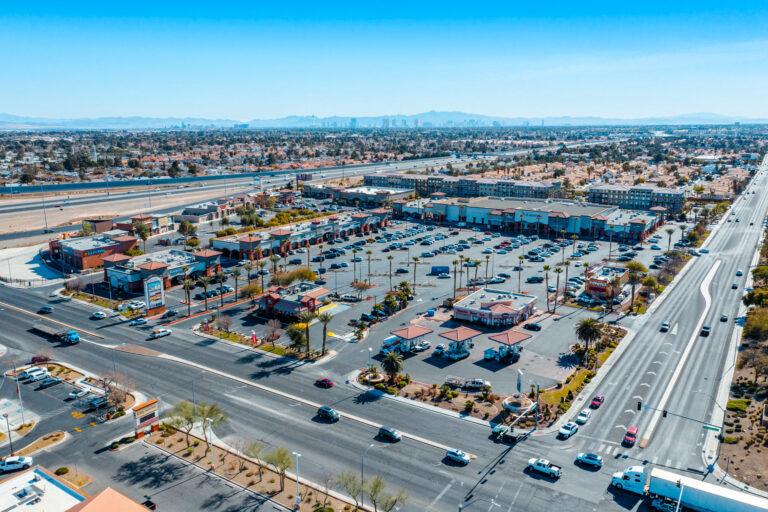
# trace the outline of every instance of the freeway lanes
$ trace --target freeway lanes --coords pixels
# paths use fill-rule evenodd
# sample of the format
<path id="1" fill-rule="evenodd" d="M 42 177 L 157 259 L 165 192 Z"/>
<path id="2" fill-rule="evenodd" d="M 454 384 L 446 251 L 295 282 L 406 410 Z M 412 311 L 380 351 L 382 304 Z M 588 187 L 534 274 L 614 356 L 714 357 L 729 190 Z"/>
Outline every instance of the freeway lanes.
<path id="1" fill-rule="evenodd" d="M 582 441 L 583 448 L 608 454 L 618 454 L 682 470 L 704 470 L 701 449 L 704 434 L 702 422 L 707 422 L 728 352 L 729 342 L 750 263 L 762 232 L 762 222 L 768 207 L 768 197 L 760 193 L 768 183 L 764 169 L 749 188 L 759 193 L 742 196 L 733 208 L 732 222 L 724 221 L 707 245 L 710 253 L 697 258 L 663 303 L 635 327 L 638 333 L 630 346 L 597 389 L 597 393 L 606 394 L 606 403 L 581 432 L 595 439 Z M 655 413 L 652 409 L 635 410 L 638 399 L 651 408 L 660 408 L 664 392 L 683 355 L 686 344 L 692 337 L 695 343 L 667 403 L 668 417 L 660 419 L 647 448 L 611 448 L 611 443 L 619 443 L 628 425 L 639 425 L 641 438 L 645 435 Z M 709 309 L 699 288 L 716 262 L 720 261 L 708 290 L 712 297 Z M 708 337 L 699 337 L 697 326 L 702 323 L 710 325 L 713 333 Z M 672 327 L 667 334 L 658 330 L 662 321 L 669 321 Z M 722 314 L 728 315 L 728 322 L 719 322 Z M 739 268 L 746 274 L 741 277 L 734 275 Z M 731 290 L 732 283 L 737 283 L 739 290 Z"/>

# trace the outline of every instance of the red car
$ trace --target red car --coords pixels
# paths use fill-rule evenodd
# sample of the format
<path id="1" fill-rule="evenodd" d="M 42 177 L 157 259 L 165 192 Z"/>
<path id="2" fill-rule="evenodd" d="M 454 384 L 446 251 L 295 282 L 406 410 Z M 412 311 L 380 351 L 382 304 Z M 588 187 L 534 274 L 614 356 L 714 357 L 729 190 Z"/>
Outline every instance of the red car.
<path id="1" fill-rule="evenodd" d="M 605 398 L 604 395 L 596 395 L 592 400 L 590 404 L 590 408 L 596 409 L 600 407 L 604 402 Z"/>
<path id="2" fill-rule="evenodd" d="M 622 444 L 629 447 L 634 446 L 635 442 L 636 443 L 638 431 L 638 427 L 634 426 L 630 426 L 627 430 L 623 439 Z"/>
<path id="3" fill-rule="evenodd" d="M 323 388 L 332 388 L 334 385 L 333 381 L 327 378 L 322 378 L 315 381 L 315 385 L 318 387 Z"/>

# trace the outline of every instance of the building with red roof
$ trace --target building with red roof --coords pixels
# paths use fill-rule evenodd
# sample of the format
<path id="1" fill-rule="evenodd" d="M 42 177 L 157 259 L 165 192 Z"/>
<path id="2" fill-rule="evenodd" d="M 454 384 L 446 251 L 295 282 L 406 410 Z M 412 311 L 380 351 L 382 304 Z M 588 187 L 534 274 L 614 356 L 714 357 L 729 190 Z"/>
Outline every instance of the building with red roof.
<path id="1" fill-rule="evenodd" d="M 533 315 L 536 297 L 525 294 L 514 293 L 510 291 L 487 288 L 482 288 L 463 298 L 454 304 L 453 315 L 454 319 L 491 326 L 502 326 L 518 324 Z"/>

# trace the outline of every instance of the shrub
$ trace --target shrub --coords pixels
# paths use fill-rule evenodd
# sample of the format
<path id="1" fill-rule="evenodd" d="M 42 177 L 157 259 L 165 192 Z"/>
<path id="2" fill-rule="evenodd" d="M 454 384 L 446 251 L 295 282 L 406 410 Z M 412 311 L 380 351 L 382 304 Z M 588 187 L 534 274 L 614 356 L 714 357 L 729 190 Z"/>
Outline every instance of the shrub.
<path id="1" fill-rule="evenodd" d="M 387 388 L 386 386 L 385 392 L 391 395 L 397 395 L 397 389 L 396 387 L 388 386 Z"/>
<path id="2" fill-rule="evenodd" d="M 464 405 L 464 410 L 466 413 L 470 413 L 474 409 L 475 403 L 473 400 L 467 400 Z"/>
<path id="3" fill-rule="evenodd" d="M 737 437 L 729 436 L 725 436 L 723 440 L 723 443 L 728 444 L 734 444 L 738 443 L 739 438 Z"/>
<path id="4" fill-rule="evenodd" d="M 746 412 L 750 404 L 750 399 L 732 399 L 728 400 L 726 409 L 730 411 Z"/>
<path id="5" fill-rule="evenodd" d="M 67 474 L 69 472 L 69 468 L 65 467 L 58 467 L 54 472 L 55 475 L 60 476 Z"/>

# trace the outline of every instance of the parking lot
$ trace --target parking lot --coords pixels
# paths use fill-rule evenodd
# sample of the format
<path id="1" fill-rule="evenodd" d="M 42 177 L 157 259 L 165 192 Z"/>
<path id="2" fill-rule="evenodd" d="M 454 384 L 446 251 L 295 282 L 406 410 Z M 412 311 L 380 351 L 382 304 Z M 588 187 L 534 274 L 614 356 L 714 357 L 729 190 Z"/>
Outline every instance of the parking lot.
<path id="1" fill-rule="evenodd" d="M 520 368 L 543 386 L 550 385 L 565 378 L 576 363 L 568 349 L 576 340 L 573 334 L 575 323 L 584 316 L 600 314 L 583 308 L 573 308 L 560 305 L 556 315 L 546 313 L 546 282 L 532 282 L 544 277 L 544 266 L 549 265 L 549 287 L 556 286 L 557 279 L 554 269 L 564 261 L 570 262 L 568 278 L 583 274 L 586 269 L 606 261 L 610 249 L 613 265 L 622 265 L 617 259 L 631 249 L 609 241 L 572 241 L 545 249 L 553 241 L 537 239 L 519 243 L 506 236 L 474 230 L 432 226 L 397 220 L 394 225 L 368 238 L 353 235 L 347 240 L 324 244 L 322 262 L 317 248 L 313 249 L 312 268 L 318 272 L 324 286 L 334 292 L 337 299 L 322 308 L 334 316 L 328 327 L 328 346 L 338 352 L 333 366 L 355 368 L 367 363 L 369 351 L 375 362 L 382 341 L 392 331 L 414 323 L 434 330 L 423 338 L 432 345 L 427 351 L 407 354 L 404 368 L 413 378 L 426 382 L 442 382 L 447 374 L 487 379 L 501 392 L 510 392 L 517 376 L 514 369 Z M 460 325 L 440 312 L 440 305 L 454 294 L 453 262 L 461 256 L 476 263 L 477 267 L 463 267 L 456 278 L 464 293 L 467 289 L 467 279 L 496 277 L 493 288 L 537 296 L 538 316 L 533 320 L 542 325 L 542 331 L 532 332 L 518 326 L 513 329 L 528 337 L 519 344 L 523 349 L 518 362 L 503 364 L 483 359 L 484 350 L 500 346 L 488 337 L 505 329 L 466 324 L 483 333 L 475 338 L 470 357 L 456 362 L 432 354 L 436 344 L 448 342 L 439 335 Z M 415 280 L 415 296 L 409 307 L 374 324 L 367 339 L 362 344 L 355 344 L 353 322 L 370 313 L 373 305 L 382 301 L 390 288 L 390 263 L 392 271 L 392 286 L 406 280 L 412 287 Z M 224 313 L 233 319 L 232 328 L 246 334 L 253 331 L 260 337 L 267 333 L 266 320 L 251 313 L 246 305 L 228 310 Z M 658 229 L 660 250 L 651 249 L 652 242 L 640 244 L 629 259 L 639 261 L 648 267 L 667 246 L 666 225 Z M 362 302 L 342 301 L 338 297 L 359 294 L 350 286 L 354 280 L 370 280 L 372 288 L 362 294 Z M 312 347 L 319 350 L 322 341 L 322 325 L 315 321 L 309 330 Z M 432 274 L 432 266 L 448 267 L 450 274 L 441 278 Z M 536 248 L 544 251 L 544 255 L 519 261 Z M 674 224 L 671 243 L 678 241 L 682 231 Z M 298 252 L 287 256 L 287 260 L 298 258 L 305 264 L 305 254 Z M 559 287 L 561 300 L 566 280 L 561 273 Z M 380 239 L 385 233 L 391 234 L 390 241 Z M 431 310 L 438 310 L 437 316 L 430 316 Z M 431 244 L 425 244 L 424 236 L 431 239 Z M 499 248 L 504 241 L 510 241 L 507 246 Z M 328 254 L 335 249 L 335 257 Z"/>

